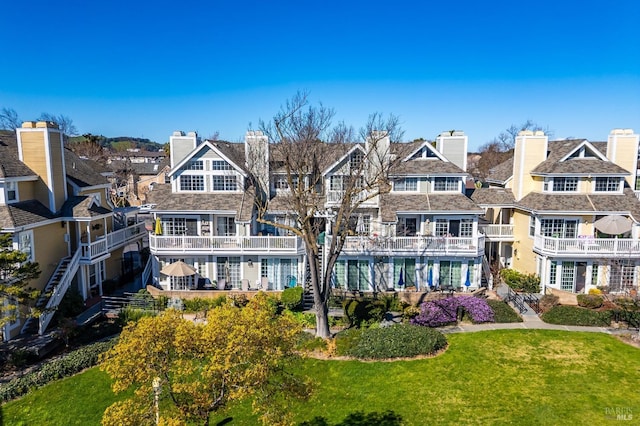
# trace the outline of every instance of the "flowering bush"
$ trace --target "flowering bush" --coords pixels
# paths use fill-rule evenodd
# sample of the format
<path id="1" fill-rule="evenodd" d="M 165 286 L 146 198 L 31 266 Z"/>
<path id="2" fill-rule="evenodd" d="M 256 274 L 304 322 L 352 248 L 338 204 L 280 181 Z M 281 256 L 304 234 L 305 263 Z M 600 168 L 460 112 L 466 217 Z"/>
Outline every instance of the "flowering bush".
<path id="1" fill-rule="evenodd" d="M 494 312 L 488 304 L 486 300 L 471 296 L 463 296 L 459 297 L 451 297 L 440 300 L 429 301 L 421 304 L 421 313 L 411 321 L 413 324 L 434 327 L 455 323 L 457 322 L 459 316 L 462 316 L 466 312 L 471 318 L 474 323 L 490 322 L 494 322 Z"/>

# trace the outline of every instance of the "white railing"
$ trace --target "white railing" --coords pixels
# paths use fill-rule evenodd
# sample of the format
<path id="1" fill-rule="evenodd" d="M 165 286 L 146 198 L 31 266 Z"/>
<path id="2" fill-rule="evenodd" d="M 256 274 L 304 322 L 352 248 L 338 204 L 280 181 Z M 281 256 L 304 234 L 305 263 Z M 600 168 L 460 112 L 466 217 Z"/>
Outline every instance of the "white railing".
<path id="1" fill-rule="evenodd" d="M 62 276 L 58 281 L 58 284 L 51 289 L 50 288 L 51 294 L 43 312 L 38 319 L 39 321 L 39 327 L 38 332 L 41 336 L 44 333 L 55 313 L 55 308 L 57 308 L 69 287 L 78 269 L 81 251 L 78 249 L 69 262 L 67 268 Z M 64 262 L 61 262 L 58 267 L 59 269 Z M 54 277 L 56 274 L 54 271 Z"/>
<path id="2" fill-rule="evenodd" d="M 490 225 L 479 225 L 480 230 L 487 238 L 502 239 L 513 239 L 514 235 L 514 225 L 510 224 L 492 224 Z"/>
<path id="3" fill-rule="evenodd" d="M 112 232 L 108 233 L 106 237 L 102 237 L 97 240 L 90 243 L 81 243 L 82 259 L 92 259 L 104 255 L 117 248 L 121 247 L 134 240 L 143 236 L 146 231 L 144 223 L 140 223 Z"/>
<path id="4" fill-rule="evenodd" d="M 299 252 L 303 247 L 302 240 L 298 237 L 287 236 L 283 237 L 271 236 L 231 236 L 227 237 L 215 236 L 177 236 L 149 235 L 149 244 L 151 251 L 155 253 L 162 252 L 187 252 L 191 251 L 196 252 L 204 251 L 221 252 L 279 252 L 295 254 Z"/>
<path id="5" fill-rule="evenodd" d="M 536 235 L 534 239 L 534 249 L 544 254 L 559 255 L 563 255 L 604 256 L 640 255 L 640 240 L 635 239 L 615 238 L 602 239 L 600 238 L 559 238 Z"/>
<path id="6" fill-rule="evenodd" d="M 354 203 L 375 204 L 376 200 L 376 196 L 372 193 L 365 190 L 363 190 L 358 193 L 352 194 L 352 200 Z M 341 203 L 346 191 L 330 191 L 332 190 L 326 192 L 326 201 L 330 204 Z"/>
<path id="7" fill-rule="evenodd" d="M 640 200 L 640 190 L 635 190 L 634 192 L 637 198 Z"/>
<path id="8" fill-rule="evenodd" d="M 343 247 L 343 252 L 348 253 L 376 253 L 392 255 L 396 253 L 400 254 L 433 255 L 468 255 L 477 256 L 484 253 L 484 236 L 472 237 L 429 237 L 425 236 L 417 237 L 360 237 L 356 236 L 347 238 Z"/>
<path id="9" fill-rule="evenodd" d="M 482 261 L 482 273 L 484 274 L 489 290 L 493 290 L 493 276 L 489 262 L 486 256 L 483 256 Z"/>

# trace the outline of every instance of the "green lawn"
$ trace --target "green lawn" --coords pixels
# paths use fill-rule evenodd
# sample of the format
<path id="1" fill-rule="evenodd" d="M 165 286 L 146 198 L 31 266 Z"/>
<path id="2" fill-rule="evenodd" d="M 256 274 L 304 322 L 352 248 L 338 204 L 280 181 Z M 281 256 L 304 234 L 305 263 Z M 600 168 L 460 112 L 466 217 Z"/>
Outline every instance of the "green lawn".
<path id="1" fill-rule="evenodd" d="M 411 425 L 446 424 L 604 424 L 617 422 L 609 413 L 618 409 L 630 410 L 635 420 L 640 417 L 640 350 L 624 344 L 610 336 L 598 333 L 575 333 L 545 330 L 503 330 L 489 332 L 448 335 L 450 346 L 444 354 L 430 359 L 399 362 L 373 362 L 305 360 L 302 365 L 305 373 L 315 377 L 317 388 L 311 400 L 292 407 L 298 421 L 324 416 L 333 423 L 342 420 L 349 412 L 394 410 Z M 4 424 L 90 425 L 99 423 L 101 412 L 114 400 L 103 374 L 94 369 L 81 375 L 55 383 L 20 400 L 6 404 L 3 408 Z M 249 412 L 249 404 L 242 404 L 217 417 L 217 421 L 229 416 L 234 419 L 227 424 L 252 425 L 258 422 Z"/>

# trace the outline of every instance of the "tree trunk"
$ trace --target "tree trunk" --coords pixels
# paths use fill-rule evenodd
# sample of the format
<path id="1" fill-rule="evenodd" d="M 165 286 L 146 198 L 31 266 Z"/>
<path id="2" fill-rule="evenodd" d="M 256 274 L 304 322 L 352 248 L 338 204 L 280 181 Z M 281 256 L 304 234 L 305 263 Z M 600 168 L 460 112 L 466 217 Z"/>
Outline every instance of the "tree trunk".
<path id="1" fill-rule="evenodd" d="M 318 258 L 312 249 L 307 249 L 307 257 L 309 264 L 311 283 L 314 299 L 314 306 L 316 317 L 316 337 L 326 338 L 330 337 L 329 321 L 328 314 L 328 304 L 329 292 L 328 279 L 321 280 L 321 271 L 322 265 L 319 265 Z"/>

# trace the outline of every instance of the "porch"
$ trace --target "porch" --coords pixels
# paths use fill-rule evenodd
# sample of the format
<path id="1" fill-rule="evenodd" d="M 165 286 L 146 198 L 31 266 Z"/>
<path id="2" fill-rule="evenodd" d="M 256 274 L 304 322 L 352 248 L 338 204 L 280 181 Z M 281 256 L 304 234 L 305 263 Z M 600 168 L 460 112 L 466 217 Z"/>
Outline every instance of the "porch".
<path id="1" fill-rule="evenodd" d="M 596 238 L 592 237 L 566 238 L 548 237 L 536 234 L 534 238 L 534 251 L 540 254 L 556 256 L 567 256 L 596 257 L 600 258 L 609 257 L 619 257 L 640 256 L 640 240 L 629 238 Z"/>
<path id="2" fill-rule="evenodd" d="M 441 237 L 427 236 L 405 237 L 370 237 L 366 236 L 346 237 L 342 253 L 346 255 L 356 255 L 363 254 L 383 256 L 395 255 L 424 256 L 463 256 L 476 257 L 484 255 L 484 235 L 473 237 Z M 327 236 L 327 244 L 331 243 L 331 237 Z"/>
<path id="3" fill-rule="evenodd" d="M 179 236 L 149 235 L 149 241 L 150 249 L 153 254 L 175 254 L 179 253 L 200 254 L 245 254 L 268 253 L 287 254 L 294 255 L 303 253 L 304 249 L 302 241 L 299 237 L 282 236 Z"/>

